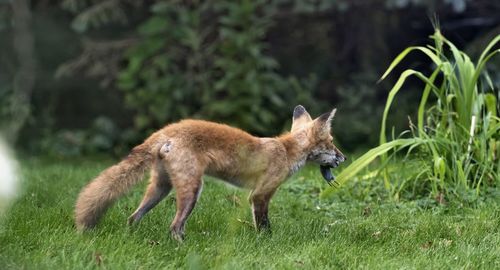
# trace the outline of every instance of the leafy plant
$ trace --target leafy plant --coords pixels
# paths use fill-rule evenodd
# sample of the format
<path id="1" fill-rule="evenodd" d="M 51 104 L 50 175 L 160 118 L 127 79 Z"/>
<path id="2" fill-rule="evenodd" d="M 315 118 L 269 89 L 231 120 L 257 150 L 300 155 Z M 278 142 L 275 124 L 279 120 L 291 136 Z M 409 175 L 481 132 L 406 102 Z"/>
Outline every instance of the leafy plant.
<path id="1" fill-rule="evenodd" d="M 141 1 L 121 0 L 88 1 L 84 0 L 63 0 L 61 3 L 62 8 L 77 14 L 71 24 L 72 28 L 76 31 L 82 33 L 87 31 L 92 28 L 98 28 L 104 25 L 115 23 L 124 24 L 129 20 L 126 13 L 127 8 L 134 7 L 138 7 L 142 5 Z"/>
<path id="2" fill-rule="evenodd" d="M 117 141 L 122 140 L 126 140 L 129 138 L 121 138 L 129 135 L 129 132 L 120 132 L 118 128 L 110 118 L 104 116 L 100 116 L 95 119 L 90 128 L 86 129 L 77 129 L 52 131 L 50 130 L 45 131 L 51 135 L 44 135 L 40 140 L 39 146 L 46 156 L 57 157 L 61 157 L 76 156 L 84 154 L 90 154 L 94 155 L 101 152 L 105 152 L 108 154 L 115 154 L 122 155 L 124 151 L 117 145 Z"/>
<path id="3" fill-rule="evenodd" d="M 118 85 L 125 93 L 127 104 L 136 111 L 135 126 L 140 130 L 150 130 L 161 126 L 170 121 L 188 117 L 202 117 L 220 121 L 239 126 L 255 133 L 279 132 L 285 124 L 281 119 L 289 119 L 291 104 L 301 103 L 312 104 L 311 91 L 304 91 L 302 83 L 295 79 L 284 78 L 277 73 L 278 63 L 273 59 L 265 54 L 266 44 L 263 40 L 271 22 L 268 9 L 263 9 L 264 3 L 257 1 L 223 1 L 219 2 L 203 1 L 193 5 L 180 4 L 175 1 L 162 1 L 152 6 L 153 16 L 137 28 L 142 41 L 129 50 L 127 57 L 128 65 L 121 73 L 118 80 Z"/>
<path id="4" fill-rule="evenodd" d="M 381 78 L 384 79 L 411 51 L 420 51 L 430 58 L 436 67 L 429 77 L 418 71 L 410 69 L 403 72 L 389 93 L 383 115 L 380 136 L 380 146 L 369 151 L 343 170 L 337 179 L 341 183 L 351 178 L 379 156 L 383 161 L 378 171 L 383 175 L 386 189 L 398 197 L 403 187 L 395 185 L 386 169 L 387 159 L 386 152 L 393 151 L 391 157 L 399 150 L 406 149 L 407 155 L 405 159 L 421 162 L 420 170 L 413 180 L 414 185 L 428 185 L 432 195 L 450 192 L 459 194 L 461 190 L 473 189 L 479 196 L 482 186 L 498 186 L 500 179 L 500 121 L 497 108 L 498 100 L 492 85 L 485 71 L 486 64 L 500 49 L 493 49 L 500 41 L 500 35 L 496 36 L 487 46 L 475 64 L 467 55 L 458 49 L 437 30 L 431 38 L 435 41 L 434 46 L 422 47 L 409 47 L 398 55 Z M 396 96 L 409 76 L 417 77 L 425 83 L 418 109 L 417 125 L 410 124 L 410 130 L 397 139 L 387 142 L 386 137 L 387 116 Z M 323 196 L 330 194 L 332 190 L 324 191 Z M 404 138 L 406 134 L 411 134 L 410 138 Z M 404 180 L 401 185 L 408 185 Z"/>

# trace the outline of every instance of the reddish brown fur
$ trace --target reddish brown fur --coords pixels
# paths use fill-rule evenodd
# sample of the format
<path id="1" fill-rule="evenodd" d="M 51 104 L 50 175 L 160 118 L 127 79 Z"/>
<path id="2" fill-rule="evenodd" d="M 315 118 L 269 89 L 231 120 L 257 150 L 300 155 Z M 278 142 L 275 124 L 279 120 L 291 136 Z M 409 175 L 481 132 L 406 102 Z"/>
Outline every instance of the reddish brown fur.
<path id="1" fill-rule="evenodd" d="M 337 151 L 331 142 L 329 120 L 312 120 L 304 108 L 304 113 L 297 115 L 292 126 L 292 132 L 276 138 L 258 138 L 236 128 L 221 124 L 198 120 L 186 120 L 168 125 L 150 136 L 144 143 L 134 148 L 130 155 L 118 164 L 107 169 L 83 189 L 78 198 L 75 210 L 77 228 L 81 230 L 93 227 L 111 204 L 134 184 L 141 180 L 143 174 L 148 168 L 153 167 L 150 182 L 143 199 L 137 210 L 129 218 L 129 223 L 136 222 L 168 194 L 172 186 L 177 190 L 177 213 L 171 225 L 172 234 L 176 240 L 182 240 L 185 223 L 195 204 L 202 187 L 202 176 L 206 174 L 214 176 L 236 185 L 253 190 L 250 197 L 254 211 L 254 217 L 257 228 L 269 227 L 267 212 L 269 201 L 279 185 L 292 173 L 305 163 L 308 153 L 319 146 L 332 148 Z"/>

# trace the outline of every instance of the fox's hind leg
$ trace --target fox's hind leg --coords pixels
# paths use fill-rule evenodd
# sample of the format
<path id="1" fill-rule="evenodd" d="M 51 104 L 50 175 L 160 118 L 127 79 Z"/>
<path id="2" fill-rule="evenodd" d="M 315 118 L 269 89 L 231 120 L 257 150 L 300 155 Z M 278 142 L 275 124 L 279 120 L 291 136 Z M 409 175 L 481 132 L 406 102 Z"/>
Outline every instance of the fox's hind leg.
<path id="1" fill-rule="evenodd" d="M 175 186 L 177 195 L 176 200 L 177 209 L 175 217 L 171 224 L 170 229 L 172 237 L 177 241 L 182 242 L 184 238 L 184 228 L 185 224 L 195 205 L 201 192 L 203 183 L 202 180 L 202 174 L 195 177 L 179 177 L 174 180 L 174 186 Z"/>
<path id="2" fill-rule="evenodd" d="M 164 166 L 160 160 L 156 160 L 154 166 L 151 171 L 150 183 L 147 188 L 143 198 L 139 206 L 136 210 L 128 219 L 128 224 L 130 225 L 139 221 L 147 212 L 153 208 L 163 199 L 167 196 L 170 191 L 172 187 L 168 174 L 165 169 Z"/>
<path id="3" fill-rule="evenodd" d="M 170 231 L 173 238 L 181 243 L 184 236 L 184 226 L 196 203 L 201 192 L 203 183 L 202 178 L 207 165 L 205 161 L 199 159 L 200 153 L 192 152 L 188 149 L 182 147 L 178 148 L 172 143 L 169 148 L 163 151 L 163 161 L 166 169 L 170 177 L 172 184 L 176 191 L 176 214 L 170 226 Z"/>

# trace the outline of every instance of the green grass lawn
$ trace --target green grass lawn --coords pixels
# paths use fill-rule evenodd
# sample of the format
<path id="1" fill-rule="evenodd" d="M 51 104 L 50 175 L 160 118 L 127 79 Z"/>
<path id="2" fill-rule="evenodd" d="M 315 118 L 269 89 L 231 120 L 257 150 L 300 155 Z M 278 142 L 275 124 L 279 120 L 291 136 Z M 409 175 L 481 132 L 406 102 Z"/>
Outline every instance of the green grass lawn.
<path id="1" fill-rule="evenodd" d="M 145 182 L 115 204 L 95 230 L 82 234 L 75 232 L 72 214 L 74 201 L 81 187 L 112 162 L 106 161 L 63 161 L 31 160 L 23 163 L 25 185 L 22 194 L 0 222 L 0 269 L 73 269 L 77 268 L 142 269 L 179 268 L 202 269 L 208 268 L 229 269 L 290 269 L 301 268 L 312 269 L 355 268 L 378 269 L 440 269 L 500 269 L 500 204 L 492 200 L 472 206 L 449 203 L 443 206 L 424 204 L 417 202 L 391 202 L 370 197 L 353 196 L 367 186 L 351 183 L 341 189 L 328 202 L 318 199 L 319 192 L 328 187 L 315 167 L 306 168 L 280 188 L 271 203 L 270 214 L 273 234 L 258 234 L 248 225 L 252 220 L 246 197 L 248 193 L 207 178 L 202 195 L 186 227 L 186 240 L 182 245 L 170 239 L 168 228 L 175 210 L 172 194 L 146 216 L 139 225 L 132 228 L 126 227 L 126 219 L 140 202 Z"/>

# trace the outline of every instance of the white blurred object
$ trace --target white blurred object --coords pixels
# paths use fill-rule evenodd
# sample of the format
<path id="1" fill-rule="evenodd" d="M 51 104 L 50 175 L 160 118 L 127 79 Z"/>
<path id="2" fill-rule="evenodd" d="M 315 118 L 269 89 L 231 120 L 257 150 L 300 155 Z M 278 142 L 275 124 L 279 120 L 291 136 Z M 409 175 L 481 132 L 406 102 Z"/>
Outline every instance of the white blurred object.
<path id="1" fill-rule="evenodd" d="M 18 168 L 17 161 L 13 157 L 12 153 L 2 139 L 0 137 L 0 213 L 4 211 L 7 206 L 8 206 L 10 201 L 15 197 L 17 189 L 18 177 Z"/>

